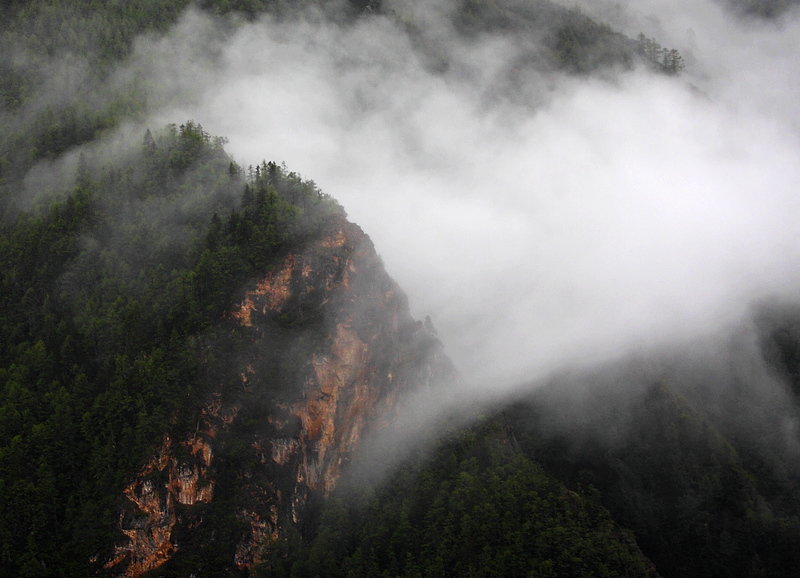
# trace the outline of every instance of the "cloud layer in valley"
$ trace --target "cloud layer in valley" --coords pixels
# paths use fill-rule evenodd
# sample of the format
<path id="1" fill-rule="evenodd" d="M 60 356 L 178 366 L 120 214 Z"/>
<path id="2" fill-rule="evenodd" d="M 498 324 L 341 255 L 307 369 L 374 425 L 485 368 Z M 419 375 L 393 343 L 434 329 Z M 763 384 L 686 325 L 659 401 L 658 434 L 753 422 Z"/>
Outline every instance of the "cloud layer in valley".
<path id="1" fill-rule="evenodd" d="M 654 74 L 643 66 L 591 76 L 567 75 L 520 63 L 539 41 L 484 34 L 463 40 L 448 27 L 446 3 L 426 14 L 413 14 L 426 50 L 388 17 L 370 17 L 342 27 L 311 17 L 299 22 L 219 23 L 192 11 L 164 38 L 139 41 L 130 69 L 149 78 L 161 107 L 149 122 L 152 127 L 192 117 L 212 133 L 228 136 L 233 157 L 244 166 L 266 160 L 283 161 L 342 202 L 349 214 L 372 237 L 390 273 L 408 293 L 415 317 L 431 315 L 449 354 L 470 383 L 507 385 L 541 377 L 575 362 L 590 363 L 715 334 L 745 318 L 755 299 L 796 297 L 800 286 L 800 139 L 797 54 L 800 49 L 800 15 L 790 11 L 777 21 L 740 18 L 714 1 L 663 3 L 642 0 L 595 14 L 634 36 L 639 30 L 684 53 L 690 66 L 680 79 Z"/>

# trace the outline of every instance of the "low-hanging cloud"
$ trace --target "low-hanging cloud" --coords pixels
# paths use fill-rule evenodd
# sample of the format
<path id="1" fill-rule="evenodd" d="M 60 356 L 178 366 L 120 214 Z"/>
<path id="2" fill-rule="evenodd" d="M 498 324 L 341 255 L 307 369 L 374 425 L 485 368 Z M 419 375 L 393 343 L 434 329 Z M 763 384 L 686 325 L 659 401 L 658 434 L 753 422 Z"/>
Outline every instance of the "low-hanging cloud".
<path id="1" fill-rule="evenodd" d="M 601 77 L 573 76 L 519 63 L 535 52 L 535 41 L 487 34 L 461 39 L 437 16 L 425 31 L 426 51 L 393 18 L 373 17 L 338 26 L 312 17 L 298 21 L 219 22 L 190 11 L 167 37 L 140 41 L 131 63 L 135 73 L 147 75 L 162 106 L 149 122 L 156 125 L 192 117 L 212 133 L 228 136 L 233 157 L 244 166 L 264 159 L 283 161 L 339 200 L 374 241 L 390 273 L 408 293 L 415 316 L 431 316 L 450 355 L 469 383 L 505 385 L 537 378 L 574 363 L 592 363 L 713 334 L 742 320 L 756 299 L 796 297 L 800 286 L 800 131 L 798 127 L 800 72 L 794 64 L 800 45 L 800 17 L 790 11 L 777 22 L 743 20 L 713 1 L 669 3 L 641 0 L 611 13 L 619 26 L 647 23 L 665 36 L 658 40 L 691 56 L 688 74 L 680 78 L 661 76 L 642 68 L 610 71 Z M 431 63 L 431 51 L 448 63 L 445 68 Z"/>

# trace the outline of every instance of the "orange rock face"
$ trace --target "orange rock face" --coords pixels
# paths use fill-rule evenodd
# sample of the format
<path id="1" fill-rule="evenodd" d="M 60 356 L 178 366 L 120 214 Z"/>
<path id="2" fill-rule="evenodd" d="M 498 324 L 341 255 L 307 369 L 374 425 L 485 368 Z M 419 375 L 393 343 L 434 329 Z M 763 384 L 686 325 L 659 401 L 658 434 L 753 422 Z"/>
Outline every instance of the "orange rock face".
<path id="1" fill-rule="evenodd" d="M 257 301 L 261 307 L 261 312 L 265 314 L 269 311 L 278 311 L 280 307 L 290 296 L 290 282 L 294 269 L 295 255 L 289 254 L 286 258 L 282 268 L 275 273 L 270 272 L 258 283 L 256 289 L 247 295 L 237 309 L 232 311 L 231 315 L 240 322 L 242 326 L 252 327 L 251 314 L 255 310 Z"/>
<path id="2" fill-rule="evenodd" d="M 241 531 L 230 566 L 245 569 L 264 560 L 265 546 L 280 535 L 287 524 L 302 524 L 312 498 L 324 498 L 333 488 L 362 439 L 390 420 L 398 397 L 453 371 L 432 332 L 410 318 L 404 294 L 386 273 L 368 237 L 356 226 L 341 218 L 321 236 L 283 258 L 279 265 L 243 292 L 230 314 L 231 331 L 245 338 L 253 348 L 242 354 L 237 371 L 238 390 L 211 399 L 194 435 L 180 443 L 182 459 L 176 458 L 169 438 L 124 491 L 124 497 L 137 512 L 120 515 L 120 528 L 129 540 L 118 547 L 106 565 L 124 576 L 136 576 L 169 563 L 178 564 L 184 546 L 174 538 L 178 530 L 190 540 L 204 523 L 199 504 L 213 504 L 218 487 L 239 504 L 233 514 Z M 247 459 L 238 458 L 235 488 L 217 478 L 217 468 L 231 464 L 226 448 L 241 447 L 241 429 L 247 426 Z"/>
<path id="3" fill-rule="evenodd" d="M 208 502 L 212 499 L 214 482 L 205 476 L 212 460 L 211 446 L 199 436 L 186 440 L 183 444 L 192 457 L 189 461 L 178 460 L 173 455 L 171 438 L 167 434 L 159 451 L 134 480 L 124 490 L 125 497 L 135 508 L 136 512 L 130 515 L 122 514 L 120 518 L 120 529 L 129 539 L 128 544 L 118 546 L 105 568 L 112 568 L 127 563 L 122 576 L 137 576 L 159 567 L 171 558 L 177 547 L 171 540 L 173 529 L 176 523 L 175 504 L 193 505 L 198 502 Z M 166 482 L 158 482 L 166 476 Z"/>

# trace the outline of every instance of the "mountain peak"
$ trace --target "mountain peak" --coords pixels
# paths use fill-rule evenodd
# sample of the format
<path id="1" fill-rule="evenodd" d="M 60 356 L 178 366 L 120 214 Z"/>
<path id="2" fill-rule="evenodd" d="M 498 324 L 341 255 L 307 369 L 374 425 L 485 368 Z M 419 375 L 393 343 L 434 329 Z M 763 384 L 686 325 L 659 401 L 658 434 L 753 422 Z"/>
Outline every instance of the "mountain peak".
<path id="1" fill-rule="evenodd" d="M 295 249 L 290 250 L 245 291 L 231 309 L 228 321 L 231 341 L 245 345 L 236 362 L 242 367 L 240 385 L 214 394 L 197 422 L 197 431 L 178 441 L 165 434 L 164 443 L 125 488 L 118 529 L 126 536 L 105 565 L 122 576 L 137 576 L 170 563 L 180 564 L 182 555 L 196 551 L 183 545 L 204 540 L 214 517 L 228 518 L 236 528 L 236 548 L 228 562 L 242 570 L 262 561 L 262 551 L 269 539 L 277 539 L 289 524 L 301 529 L 315 509 L 315 501 L 334 489 L 344 467 L 363 439 L 390 423 L 399 398 L 429 383 L 432 376 L 453 370 L 441 353 L 441 345 L 426 327 L 410 318 L 406 296 L 385 271 L 370 239 L 359 227 L 339 217 Z"/>

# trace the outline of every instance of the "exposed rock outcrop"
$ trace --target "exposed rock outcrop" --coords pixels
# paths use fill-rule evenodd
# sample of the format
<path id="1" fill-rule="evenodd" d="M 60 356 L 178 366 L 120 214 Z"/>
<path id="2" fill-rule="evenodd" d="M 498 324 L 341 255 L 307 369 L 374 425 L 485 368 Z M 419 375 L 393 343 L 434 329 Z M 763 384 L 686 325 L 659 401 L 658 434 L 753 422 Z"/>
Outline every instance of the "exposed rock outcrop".
<path id="1" fill-rule="evenodd" d="M 181 543 L 175 538 L 179 532 L 189 542 L 207 534 L 212 541 L 220 537 L 200 531 L 204 527 L 203 503 L 215 508 L 217 486 L 235 511 L 237 542 L 229 566 L 245 571 L 265 558 L 265 547 L 291 523 L 301 532 L 315 501 L 331 491 L 363 437 L 390 423 L 399 397 L 455 374 L 432 330 L 410 318 L 406 297 L 384 269 L 369 238 L 357 226 L 339 218 L 320 235 L 289 254 L 243 294 L 228 316 L 232 335 L 249 345 L 237 362 L 241 367 L 239 389 L 222 391 L 210 401 L 194 435 L 176 444 L 167 436 L 162 447 L 123 492 L 129 507 L 121 516 L 120 527 L 129 540 L 118 547 L 106 566 L 120 575 L 135 576 L 181 559 Z M 179 460 L 172 450 L 178 444 L 182 450 Z M 248 439 L 245 451 L 241 449 L 242 439 Z"/>
<path id="2" fill-rule="evenodd" d="M 109 569 L 126 561 L 125 576 L 136 576 L 160 566 L 170 558 L 177 548 L 171 538 L 176 521 L 176 503 L 191 506 L 199 502 L 210 502 L 213 496 L 214 480 L 208 477 L 208 469 L 211 464 L 213 455 L 210 444 L 199 435 L 184 441 L 182 445 L 189 455 L 186 459 L 175 458 L 171 437 L 167 434 L 160 449 L 140 473 L 123 491 L 129 505 L 120 516 L 119 526 L 130 542 L 118 547 L 105 567 Z"/>

